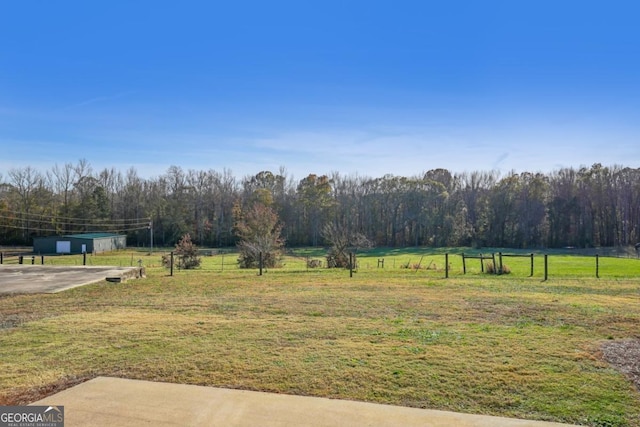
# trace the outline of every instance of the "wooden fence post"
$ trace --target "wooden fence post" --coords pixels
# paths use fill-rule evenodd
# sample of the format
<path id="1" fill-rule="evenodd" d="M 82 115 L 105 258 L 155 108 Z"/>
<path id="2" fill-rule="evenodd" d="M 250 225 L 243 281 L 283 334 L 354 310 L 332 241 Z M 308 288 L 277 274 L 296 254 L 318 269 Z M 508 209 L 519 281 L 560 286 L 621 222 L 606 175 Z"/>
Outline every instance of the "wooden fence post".
<path id="1" fill-rule="evenodd" d="M 170 276 L 173 276 L 174 274 L 174 253 L 175 252 L 171 251 L 170 256 Z"/>
<path id="2" fill-rule="evenodd" d="M 464 253 L 460 254 L 462 255 L 463 267 L 463 274 L 466 274 L 466 262 Z"/>
<path id="3" fill-rule="evenodd" d="M 544 281 L 547 281 L 548 279 L 548 256 L 546 253 L 544 256 Z"/>
<path id="4" fill-rule="evenodd" d="M 262 251 L 260 252 L 259 253 L 259 275 L 262 276 L 263 272 L 263 255 Z"/>
<path id="5" fill-rule="evenodd" d="M 351 251 L 349 254 L 349 263 L 350 277 L 353 277 L 353 254 Z"/>
<path id="6" fill-rule="evenodd" d="M 530 273 L 530 277 L 532 277 L 534 273 L 534 255 L 535 254 L 531 253 Z"/>
<path id="7" fill-rule="evenodd" d="M 599 255 L 597 254 L 595 255 L 596 265 L 596 278 L 599 278 Z"/>
<path id="8" fill-rule="evenodd" d="M 448 278 L 449 276 L 449 261 L 448 263 L 449 254 L 447 253 L 445 253 L 445 278 Z"/>

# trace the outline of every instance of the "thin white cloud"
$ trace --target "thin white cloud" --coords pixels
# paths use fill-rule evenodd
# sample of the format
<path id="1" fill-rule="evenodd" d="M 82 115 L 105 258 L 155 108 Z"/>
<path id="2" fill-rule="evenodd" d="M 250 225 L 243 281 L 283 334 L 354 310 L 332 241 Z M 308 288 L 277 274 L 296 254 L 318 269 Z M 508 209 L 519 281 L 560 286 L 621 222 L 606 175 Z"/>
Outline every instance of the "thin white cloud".
<path id="1" fill-rule="evenodd" d="M 122 92 L 112 95 L 103 96 L 99 96 L 84 100 L 61 108 L 60 111 L 65 111 L 79 108 L 88 106 L 93 104 L 111 101 L 117 100 L 121 98 L 126 97 L 135 93 L 135 91 L 125 91 L 127 92 Z"/>

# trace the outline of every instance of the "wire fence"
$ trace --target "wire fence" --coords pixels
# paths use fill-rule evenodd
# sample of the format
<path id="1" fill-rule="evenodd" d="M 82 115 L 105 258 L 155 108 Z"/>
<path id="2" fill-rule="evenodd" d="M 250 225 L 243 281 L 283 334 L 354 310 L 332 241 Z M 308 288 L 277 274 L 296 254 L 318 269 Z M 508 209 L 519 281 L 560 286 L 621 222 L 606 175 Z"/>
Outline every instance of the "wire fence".
<path id="1" fill-rule="evenodd" d="M 326 258 L 318 253 L 310 254 L 288 251 L 283 258 L 282 266 L 277 268 L 255 268 L 257 274 L 272 272 L 303 273 L 314 273 L 344 271 L 345 275 L 353 276 L 353 273 L 364 273 L 368 275 L 396 273 L 401 274 L 411 274 L 417 277 L 439 278 L 484 276 L 523 277 L 539 278 L 543 280 L 566 278 L 629 278 L 640 277 L 640 260 L 633 258 L 605 257 L 598 254 L 586 256 L 572 256 L 557 254 L 535 253 L 504 253 L 470 254 L 430 253 L 410 255 L 392 255 L 360 253 L 354 254 L 351 268 L 327 268 Z M 237 259 L 239 253 L 232 251 L 217 251 L 201 251 L 201 263 L 197 270 L 212 272 L 230 272 L 250 269 L 239 269 Z M 179 270 L 174 264 L 174 272 Z"/>
<path id="2" fill-rule="evenodd" d="M 433 278 L 495 276 L 518 278 L 530 277 L 545 280 L 567 278 L 640 278 L 640 262 L 639 258 L 602 256 L 598 254 L 588 255 L 570 255 L 554 253 L 489 252 L 485 253 L 452 253 L 414 252 L 409 254 L 391 250 L 387 252 L 382 251 L 354 253 L 351 268 L 327 268 L 325 254 L 319 249 L 309 250 L 289 250 L 284 254 L 281 268 L 255 268 L 257 274 L 277 272 L 290 273 L 326 273 L 339 274 L 340 270 L 348 277 L 359 273 L 371 276 L 390 274 L 410 274 L 417 278 Z M 34 254 L 25 250 L 0 250 L 0 265 L 51 265 L 102 266 L 107 265 L 123 267 L 129 266 L 133 267 L 142 266 L 171 273 L 171 267 L 162 261 L 171 255 L 171 249 L 163 249 L 150 252 L 137 250 L 112 252 L 103 254 L 47 255 Z M 196 271 L 228 273 L 250 270 L 239 268 L 237 251 L 226 249 L 199 249 L 200 264 Z M 182 271 L 174 261 L 173 273 L 178 275 Z"/>

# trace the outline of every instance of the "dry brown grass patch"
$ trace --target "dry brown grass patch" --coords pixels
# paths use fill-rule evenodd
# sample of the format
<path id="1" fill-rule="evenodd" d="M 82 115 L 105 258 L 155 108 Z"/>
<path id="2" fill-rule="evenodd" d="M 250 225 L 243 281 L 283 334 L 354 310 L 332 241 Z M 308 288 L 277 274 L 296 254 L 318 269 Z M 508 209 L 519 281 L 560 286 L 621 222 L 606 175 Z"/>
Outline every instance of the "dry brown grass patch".
<path id="1" fill-rule="evenodd" d="M 95 376 L 85 375 L 83 376 L 68 376 L 40 386 L 32 387 L 25 387 L 11 390 L 5 394 L 0 394 L 0 405 L 7 406 L 15 406 L 26 405 L 80 384 L 93 378 Z"/>

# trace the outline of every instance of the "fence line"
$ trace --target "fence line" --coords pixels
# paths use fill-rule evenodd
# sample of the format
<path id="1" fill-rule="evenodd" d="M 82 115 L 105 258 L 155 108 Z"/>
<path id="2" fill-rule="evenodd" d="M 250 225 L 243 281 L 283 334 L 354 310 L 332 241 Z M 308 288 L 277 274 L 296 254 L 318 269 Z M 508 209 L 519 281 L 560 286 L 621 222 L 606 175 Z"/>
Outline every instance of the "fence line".
<path id="1" fill-rule="evenodd" d="M 477 271 L 470 271 L 470 265 L 477 265 L 469 260 L 478 260 L 480 272 L 499 275 L 512 274 L 522 277 L 539 277 L 546 281 L 552 276 L 556 278 L 591 277 L 640 277 L 640 271 L 636 274 L 635 269 L 626 263 L 633 262 L 634 258 L 605 257 L 599 254 L 591 255 L 580 255 L 575 258 L 564 254 L 546 253 L 505 253 L 499 252 L 475 254 L 453 254 L 461 256 L 462 266 L 456 261 L 451 262 L 450 253 L 430 253 L 425 251 L 423 256 L 418 255 L 419 262 L 412 263 L 410 257 L 416 254 L 390 254 L 391 259 L 385 259 L 384 255 L 378 252 L 359 252 L 349 264 L 353 266 L 353 271 L 347 266 L 346 270 L 352 278 L 361 263 L 365 270 L 373 269 L 381 272 L 397 268 L 398 262 L 401 269 L 410 269 L 416 273 L 420 271 L 427 271 L 446 278 L 464 274 L 477 274 Z M 306 252 L 298 253 L 288 249 L 285 253 L 283 271 L 295 272 L 293 271 L 327 270 L 326 264 L 310 266 L 309 262 L 322 257 L 317 252 L 310 256 Z M 211 271 L 226 271 L 229 267 L 233 270 L 238 268 L 232 253 L 224 251 L 200 251 L 208 257 L 209 261 L 204 260 L 200 269 Z M 515 266 L 505 264 L 505 258 L 519 259 L 528 259 L 528 262 L 515 262 Z M 444 258 L 445 267 L 436 268 L 434 261 L 440 266 Z M 604 261 L 605 260 L 624 260 L 624 263 Z M 410 258 L 406 263 L 403 259 L 404 255 Z M 259 266 L 255 270 L 259 275 Z M 437 275 L 428 274 L 433 278 Z M 536 274 L 536 266 L 539 270 Z M 232 261 L 227 262 L 230 257 Z"/>
<path id="2" fill-rule="evenodd" d="M 571 256 L 553 253 L 504 253 L 500 252 L 473 254 L 459 253 L 460 257 L 451 262 L 450 253 L 430 253 L 426 251 L 423 256 L 418 255 L 419 263 L 403 262 L 402 257 L 416 257 L 416 253 L 398 254 L 389 254 L 386 260 L 381 252 L 361 252 L 349 263 L 352 269 L 346 268 L 352 278 L 361 263 L 367 271 L 372 268 L 382 274 L 386 271 L 397 268 L 396 260 L 403 269 L 410 268 L 416 275 L 419 271 L 428 272 L 427 277 L 454 277 L 467 274 L 492 273 L 497 275 L 510 273 L 522 277 L 538 277 L 545 281 L 551 278 L 604 277 L 618 277 L 623 278 L 640 276 L 640 260 L 636 258 L 607 257 L 600 254 Z M 11 265 L 93 265 L 100 261 L 101 255 L 82 254 L 74 255 L 65 255 L 55 254 L 43 255 L 20 251 L 0 251 L 0 264 Z M 200 251 L 203 257 L 202 270 L 225 272 L 229 269 L 234 270 L 238 268 L 233 252 L 213 249 Z M 310 266 L 309 261 L 320 257 L 319 252 L 310 255 L 287 250 L 285 257 L 283 270 L 291 272 L 317 270 L 326 270 L 326 265 L 316 265 Z M 133 267 L 136 261 L 141 264 L 144 259 L 138 259 L 135 253 L 127 254 L 123 257 L 121 253 L 113 255 L 106 254 L 104 262 L 114 265 L 129 265 L 128 256 Z M 529 262 L 514 261 L 514 265 L 504 265 L 505 258 L 529 258 Z M 480 268 L 470 270 L 471 264 L 475 267 L 476 263 L 469 260 L 478 260 Z M 163 253 L 157 253 L 153 255 L 160 260 Z M 149 261 L 157 267 L 163 264 Z M 445 266 L 440 265 L 444 258 Z M 165 251 L 167 258 L 170 253 Z"/>

